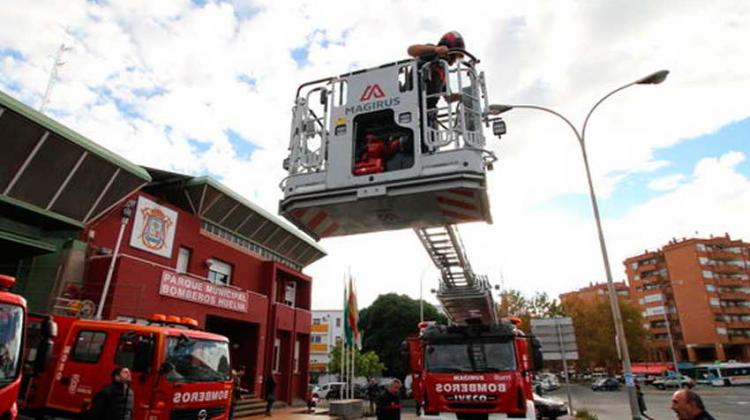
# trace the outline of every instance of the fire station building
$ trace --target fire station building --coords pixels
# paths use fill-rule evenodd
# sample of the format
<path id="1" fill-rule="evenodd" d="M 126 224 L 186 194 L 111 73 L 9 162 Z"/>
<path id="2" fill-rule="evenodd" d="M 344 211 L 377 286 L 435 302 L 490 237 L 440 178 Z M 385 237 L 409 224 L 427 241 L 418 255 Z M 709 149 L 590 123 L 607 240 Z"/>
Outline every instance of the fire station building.
<path id="1" fill-rule="evenodd" d="M 0 155 L 0 272 L 18 277 L 14 291 L 28 298 L 32 311 L 93 316 L 100 311 L 102 318 L 144 323 L 154 313 L 193 317 L 202 328 L 229 337 L 233 367 L 247 366 L 244 387 L 261 397 L 263 377 L 272 373 L 277 381 L 276 399 L 290 403 L 306 395 L 308 381 L 312 279 L 301 270 L 326 254 L 315 242 L 210 177 L 195 177 L 140 167 L 110 152 L 64 126 L 5 95 L 0 95 L 0 136 L 4 151 Z"/>
<path id="2" fill-rule="evenodd" d="M 231 343 L 231 355 L 234 366 L 246 365 L 245 386 L 261 396 L 263 377 L 271 372 L 276 377 L 278 400 L 290 402 L 304 397 L 307 390 L 311 317 L 311 278 L 302 273 L 302 268 L 325 255 L 321 248 L 311 240 L 283 224 L 279 219 L 208 177 L 197 178 L 148 168 L 152 182 L 86 229 L 90 249 L 85 291 L 92 296 L 101 296 L 119 237 L 120 245 L 113 268 L 106 302 L 103 308 L 105 318 L 144 322 L 152 313 L 175 314 L 194 318 L 207 330 L 227 336 Z"/>

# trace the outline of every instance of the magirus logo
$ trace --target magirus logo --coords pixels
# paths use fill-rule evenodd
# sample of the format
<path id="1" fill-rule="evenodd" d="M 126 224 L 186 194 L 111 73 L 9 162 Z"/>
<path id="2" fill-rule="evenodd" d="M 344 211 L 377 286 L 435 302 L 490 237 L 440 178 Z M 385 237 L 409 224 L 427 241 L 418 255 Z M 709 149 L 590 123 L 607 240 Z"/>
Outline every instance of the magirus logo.
<path id="1" fill-rule="evenodd" d="M 365 89 L 363 93 L 360 98 L 361 102 L 367 101 L 373 98 L 382 98 L 386 96 L 382 89 L 377 83 L 372 85 L 368 85 Z"/>

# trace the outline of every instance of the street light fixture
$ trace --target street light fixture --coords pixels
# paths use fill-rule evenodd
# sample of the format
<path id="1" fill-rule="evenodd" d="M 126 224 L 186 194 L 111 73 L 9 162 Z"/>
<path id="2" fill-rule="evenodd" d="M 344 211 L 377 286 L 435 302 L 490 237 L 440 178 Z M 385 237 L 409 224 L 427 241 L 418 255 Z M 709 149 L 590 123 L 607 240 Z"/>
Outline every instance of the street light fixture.
<path id="1" fill-rule="evenodd" d="M 591 202 L 596 224 L 601 252 L 607 279 L 609 299 L 617 338 L 621 348 L 624 376 L 626 381 L 632 418 L 636 420 L 641 420 L 630 357 L 617 295 L 615 290 L 597 202 L 591 176 L 585 145 L 585 138 L 586 128 L 590 117 L 596 108 L 605 100 L 616 93 L 629 87 L 635 85 L 659 84 L 665 80 L 669 72 L 668 70 L 661 70 L 613 90 L 596 102 L 587 115 L 580 133 L 570 121 L 561 114 L 551 109 L 534 105 L 490 105 L 488 115 L 499 115 L 513 109 L 533 109 L 550 113 L 562 119 L 573 131 L 579 143 L 585 167 Z"/>
<path id="2" fill-rule="evenodd" d="M 104 307 L 111 282 L 115 266 L 118 256 L 125 229 L 133 215 L 134 208 L 136 207 L 136 200 L 130 200 L 121 208 L 121 223 L 115 246 L 110 262 L 102 292 L 96 312 L 95 319 L 102 319 Z"/>

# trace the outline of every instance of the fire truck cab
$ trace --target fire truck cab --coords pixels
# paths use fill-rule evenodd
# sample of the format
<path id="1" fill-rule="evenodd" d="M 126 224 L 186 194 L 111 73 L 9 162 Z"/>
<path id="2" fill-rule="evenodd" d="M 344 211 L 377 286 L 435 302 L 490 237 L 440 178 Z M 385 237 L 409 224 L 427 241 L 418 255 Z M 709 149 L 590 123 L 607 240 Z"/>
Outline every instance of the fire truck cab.
<path id="1" fill-rule="evenodd" d="M 59 331 L 52 356 L 50 368 L 30 381 L 22 400 L 22 410 L 36 416 L 48 414 L 65 417 L 77 417 L 88 410 L 96 393 L 111 383 L 111 373 L 116 366 L 128 367 L 132 373 L 131 386 L 135 397 L 133 418 L 153 420 L 166 419 L 227 419 L 229 414 L 232 386 L 228 338 L 196 329 L 197 320 L 155 314 L 147 324 L 79 319 L 65 316 L 55 316 Z"/>
<path id="2" fill-rule="evenodd" d="M 8 291 L 16 280 L 12 277 L 0 275 L 0 419 L 7 419 L 14 420 L 17 416 L 17 399 L 21 383 L 22 347 L 24 336 L 24 328 L 26 317 L 26 301 L 21 297 Z"/>
<path id="3" fill-rule="evenodd" d="M 284 196 L 280 204 L 280 213 L 305 232 L 317 239 L 328 237 L 406 228 L 422 228 L 477 221 L 492 222 L 486 190 L 486 172 L 497 158 L 486 147 L 482 126 L 494 121 L 503 133 L 504 122 L 490 119 L 483 73 L 477 70 L 478 60 L 465 51 L 457 50 L 467 58 L 452 65 L 439 57 L 427 62 L 420 59 L 409 59 L 306 83 L 297 88 L 290 136 L 289 155 L 283 163 L 288 175 L 280 184 Z M 444 76 L 445 90 L 435 93 L 427 89 L 436 66 Z"/>
<path id="4" fill-rule="evenodd" d="M 495 325 L 472 324 L 457 326 L 437 325 L 433 323 L 421 323 L 419 336 L 411 337 L 405 342 L 412 377 L 414 397 L 423 417 L 449 419 L 484 416 L 489 420 L 512 418 L 536 418 L 532 392 L 532 371 L 541 369 L 541 356 L 538 340 L 527 337 L 511 322 L 503 321 Z"/>

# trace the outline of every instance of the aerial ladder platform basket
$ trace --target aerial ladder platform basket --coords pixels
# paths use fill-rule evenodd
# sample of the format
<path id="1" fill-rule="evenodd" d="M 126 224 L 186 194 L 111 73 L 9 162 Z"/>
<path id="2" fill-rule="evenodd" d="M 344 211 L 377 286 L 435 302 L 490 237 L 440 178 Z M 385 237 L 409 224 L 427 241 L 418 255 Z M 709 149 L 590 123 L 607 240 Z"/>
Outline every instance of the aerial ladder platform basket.
<path id="1" fill-rule="evenodd" d="M 316 239 L 406 228 L 425 228 L 479 221 L 492 222 L 487 194 L 486 173 L 496 159 L 493 153 L 485 149 L 485 138 L 481 127 L 490 123 L 484 77 L 476 68 L 478 60 L 462 50 L 466 60 L 453 65 L 439 58 L 429 62 L 410 59 L 306 83 L 299 87 L 295 100 L 290 136 L 289 154 L 283 164 L 289 175 L 279 185 L 283 191 L 280 213 L 298 227 Z M 429 94 L 427 88 L 434 66 L 440 66 L 446 77 L 446 91 Z M 446 99 L 460 92 L 461 100 L 452 102 Z"/>

